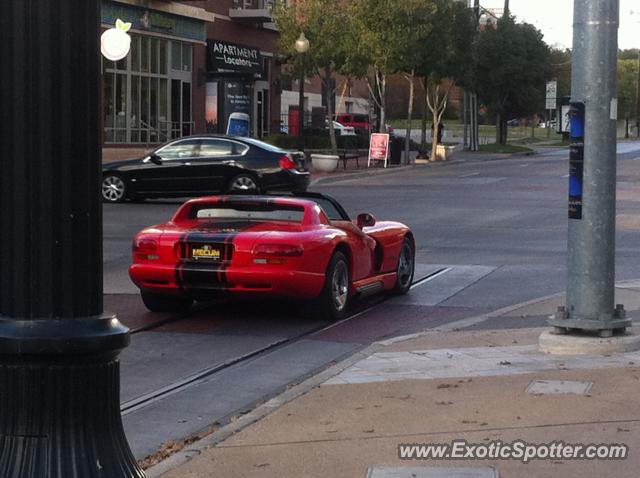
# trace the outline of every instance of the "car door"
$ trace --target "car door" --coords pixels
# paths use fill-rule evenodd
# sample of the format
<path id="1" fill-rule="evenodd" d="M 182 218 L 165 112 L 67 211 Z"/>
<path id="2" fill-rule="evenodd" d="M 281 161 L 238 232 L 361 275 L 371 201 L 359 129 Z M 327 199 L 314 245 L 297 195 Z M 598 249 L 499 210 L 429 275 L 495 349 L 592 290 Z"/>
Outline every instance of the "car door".
<path id="1" fill-rule="evenodd" d="M 154 152 L 161 164 L 156 164 L 148 157 L 144 159 L 141 166 L 131 178 L 136 182 L 136 189 L 141 193 L 152 195 L 158 195 L 186 193 L 192 191 L 189 182 L 189 170 L 190 164 L 197 156 L 200 143 L 200 139 L 181 139 L 170 143 Z"/>
<path id="2" fill-rule="evenodd" d="M 347 233 L 349 240 L 349 244 L 353 253 L 352 262 L 352 281 L 357 281 L 373 275 L 375 268 L 376 241 L 364 232 L 346 216 L 346 212 L 340 209 L 330 200 L 326 198 L 314 198 L 314 200 L 323 210 L 333 226 Z"/>
<path id="3" fill-rule="evenodd" d="M 246 153 L 249 147 L 240 142 L 224 138 L 203 138 L 199 148 L 198 157 L 191 161 L 190 174 L 190 181 L 199 193 L 225 192 L 230 182 L 240 171 L 240 161 Z"/>

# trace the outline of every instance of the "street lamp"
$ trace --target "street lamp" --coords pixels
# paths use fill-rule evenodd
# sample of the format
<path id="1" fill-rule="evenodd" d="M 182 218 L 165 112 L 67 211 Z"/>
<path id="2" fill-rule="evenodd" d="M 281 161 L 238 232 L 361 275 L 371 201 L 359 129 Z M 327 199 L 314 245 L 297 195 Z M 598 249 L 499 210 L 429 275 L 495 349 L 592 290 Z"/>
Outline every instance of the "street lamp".
<path id="1" fill-rule="evenodd" d="M 298 124 L 299 146 L 302 151 L 304 150 L 303 130 L 304 126 L 304 83 L 305 79 L 304 70 L 304 55 L 308 52 L 310 45 L 308 40 L 305 36 L 303 32 L 301 32 L 300 36 L 295 43 L 295 49 L 298 54 L 298 60 L 300 72 L 299 85 L 299 97 Z"/>

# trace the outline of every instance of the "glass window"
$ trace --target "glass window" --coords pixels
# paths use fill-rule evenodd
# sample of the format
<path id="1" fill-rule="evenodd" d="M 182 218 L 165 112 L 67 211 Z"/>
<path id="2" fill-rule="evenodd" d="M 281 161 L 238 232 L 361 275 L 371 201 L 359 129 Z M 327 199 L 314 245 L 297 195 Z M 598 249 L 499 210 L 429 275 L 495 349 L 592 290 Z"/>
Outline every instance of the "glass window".
<path id="1" fill-rule="evenodd" d="M 150 63 L 149 52 L 150 38 L 142 35 L 141 40 L 141 66 L 140 71 L 145 72 L 150 72 Z"/>
<path id="2" fill-rule="evenodd" d="M 158 72 L 163 75 L 167 74 L 167 40 L 160 40 L 159 45 L 159 67 Z"/>
<path id="3" fill-rule="evenodd" d="M 200 141 L 192 139 L 193 140 L 185 140 L 172 143 L 156 151 L 156 154 L 162 158 L 162 160 L 172 160 L 195 157 L 196 155 L 196 147 Z"/>
<path id="4" fill-rule="evenodd" d="M 171 56 L 171 66 L 173 70 L 182 70 L 182 48 L 181 43 L 176 41 L 171 42 L 172 47 Z"/>
<path id="5" fill-rule="evenodd" d="M 151 73 L 157 74 L 159 70 L 159 42 L 157 38 L 151 38 L 150 43 L 150 69 Z"/>
<path id="6" fill-rule="evenodd" d="M 116 74 L 115 108 L 116 122 L 115 127 L 118 128 L 126 129 L 127 102 L 126 87 L 126 75 L 122 74 Z"/>
<path id="7" fill-rule="evenodd" d="M 130 52 L 131 60 L 131 70 L 136 72 L 140 71 L 140 37 L 137 35 L 132 35 L 131 42 L 131 54 Z"/>
<path id="8" fill-rule="evenodd" d="M 182 67 L 183 71 L 192 71 L 192 46 L 187 43 L 182 43 Z"/>
<path id="9" fill-rule="evenodd" d="M 234 148 L 235 143 L 230 141 L 219 139 L 207 139 L 202 141 L 200 148 L 199 157 L 211 157 L 226 156 L 233 155 L 236 148 Z"/>
<path id="10" fill-rule="evenodd" d="M 149 123 L 152 128 L 158 128 L 158 78 L 151 78 L 150 101 L 150 119 Z"/>
<path id="11" fill-rule="evenodd" d="M 131 115 L 130 128 L 139 128 L 140 110 L 140 77 L 133 75 L 131 78 Z"/>
<path id="12" fill-rule="evenodd" d="M 159 126 L 163 132 L 167 133 L 168 125 L 168 94 L 167 90 L 168 86 L 168 79 L 159 79 L 159 110 L 158 114 Z"/>
<path id="13" fill-rule="evenodd" d="M 111 73 L 105 73 L 103 82 L 104 94 L 104 128 L 113 128 L 115 125 L 114 111 L 115 107 L 114 102 L 114 86 L 115 74 Z"/>

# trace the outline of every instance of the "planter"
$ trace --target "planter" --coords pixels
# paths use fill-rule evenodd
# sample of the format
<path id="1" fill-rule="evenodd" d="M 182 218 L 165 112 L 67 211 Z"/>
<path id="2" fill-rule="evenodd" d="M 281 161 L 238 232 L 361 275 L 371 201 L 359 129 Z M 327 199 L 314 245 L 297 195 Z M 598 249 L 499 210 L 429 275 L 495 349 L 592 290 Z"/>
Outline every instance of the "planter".
<path id="1" fill-rule="evenodd" d="M 456 146 L 446 146 L 442 144 L 438 144 L 436 147 L 436 156 L 435 160 L 438 161 L 445 161 L 449 159 L 453 154 L 455 147 Z"/>
<path id="2" fill-rule="evenodd" d="M 339 156 L 319 154 L 312 154 L 311 157 L 312 166 L 314 171 L 323 172 L 332 172 L 336 170 L 338 166 Z"/>

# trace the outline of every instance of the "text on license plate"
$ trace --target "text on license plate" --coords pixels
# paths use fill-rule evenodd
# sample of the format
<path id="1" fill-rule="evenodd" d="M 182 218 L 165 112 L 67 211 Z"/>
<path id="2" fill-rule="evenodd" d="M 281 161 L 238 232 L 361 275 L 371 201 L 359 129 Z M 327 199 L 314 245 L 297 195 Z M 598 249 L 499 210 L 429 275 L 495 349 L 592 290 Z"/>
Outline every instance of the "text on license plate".
<path id="1" fill-rule="evenodd" d="M 193 247 L 191 250 L 191 255 L 192 259 L 221 260 L 221 252 L 220 248 L 208 245 L 203 245 L 201 246 Z"/>

